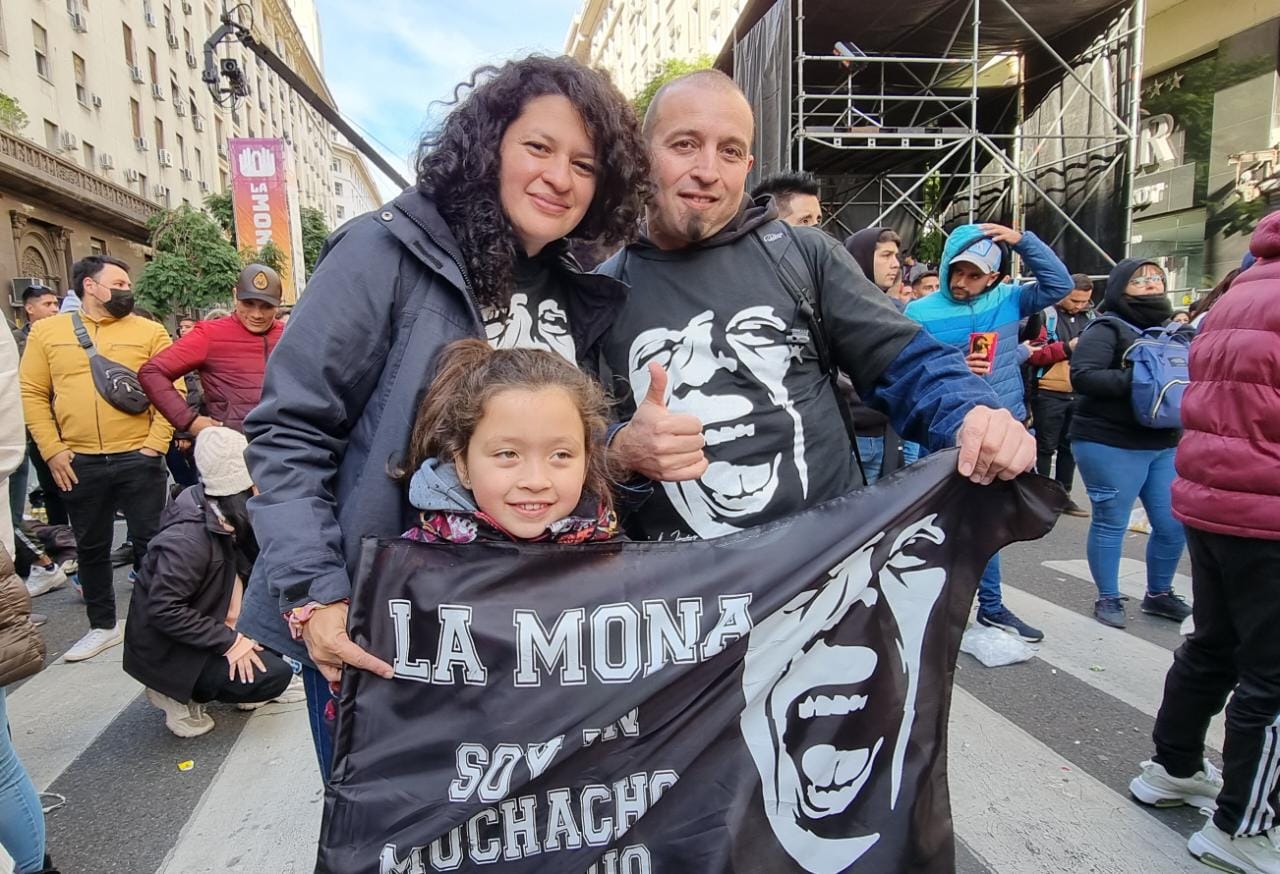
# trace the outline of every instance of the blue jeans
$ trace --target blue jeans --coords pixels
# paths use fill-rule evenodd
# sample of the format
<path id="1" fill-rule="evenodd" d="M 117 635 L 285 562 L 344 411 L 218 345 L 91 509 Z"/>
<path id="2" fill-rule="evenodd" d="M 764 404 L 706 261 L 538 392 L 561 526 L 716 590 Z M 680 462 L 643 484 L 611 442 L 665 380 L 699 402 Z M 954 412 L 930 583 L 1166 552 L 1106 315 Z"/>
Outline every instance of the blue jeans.
<path id="1" fill-rule="evenodd" d="M 904 466 L 913 464 L 921 458 L 925 453 L 922 445 L 911 441 L 903 440 L 901 444 Z"/>
<path id="2" fill-rule="evenodd" d="M 979 583 L 977 598 L 980 612 L 991 613 L 1002 609 L 1001 570 L 999 553 L 995 553 L 990 560 L 984 570 Z"/>
<path id="3" fill-rule="evenodd" d="M 322 779 L 327 782 L 331 774 L 333 755 L 333 740 L 334 722 L 326 717 L 327 702 L 336 700 L 330 689 L 329 684 L 320 671 L 304 663 L 300 672 L 304 686 L 310 727 Z"/>
<path id="4" fill-rule="evenodd" d="M 18 874 L 42 870 L 45 851 L 45 823 L 40 800 L 32 781 L 19 760 L 13 747 L 6 714 L 4 689 L 0 687 L 0 844 L 15 861 Z"/>
<path id="5" fill-rule="evenodd" d="M 1185 534 L 1182 524 L 1175 519 L 1171 510 L 1171 487 L 1175 474 L 1174 465 L 1175 449 L 1151 450 L 1124 449 L 1094 442 L 1074 440 L 1072 451 L 1092 505 L 1092 515 L 1086 549 L 1088 564 L 1101 598 L 1119 597 L 1118 574 L 1123 542 L 1135 501 L 1141 499 L 1152 528 L 1146 549 L 1147 590 L 1151 595 L 1168 592 L 1185 544 Z"/>
<path id="6" fill-rule="evenodd" d="M 867 485 L 871 485 L 878 481 L 883 463 L 884 449 L 885 442 L 883 437 L 870 437 L 856 436 L 858 453 L 861 458 L 862 466 Z"/>

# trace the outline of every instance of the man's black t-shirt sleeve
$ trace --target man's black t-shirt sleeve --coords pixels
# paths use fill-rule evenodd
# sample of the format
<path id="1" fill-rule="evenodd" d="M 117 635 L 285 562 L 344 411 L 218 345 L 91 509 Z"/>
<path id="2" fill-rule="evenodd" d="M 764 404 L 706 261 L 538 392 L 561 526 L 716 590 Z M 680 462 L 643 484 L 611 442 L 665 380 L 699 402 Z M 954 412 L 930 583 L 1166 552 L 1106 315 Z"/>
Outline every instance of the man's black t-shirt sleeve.
<path id="1" fill-rule="evenodd" d="M 818 283 L 817 296 L 834 364 L 839 370 L 849 375 L 860 395 L 865 396 L 891 362 L 920 330 L 920 326 L 899 312 L 887 295 L 868 279 L 848 252 L 823 232 L 797 227 L 796 240 Z"/>

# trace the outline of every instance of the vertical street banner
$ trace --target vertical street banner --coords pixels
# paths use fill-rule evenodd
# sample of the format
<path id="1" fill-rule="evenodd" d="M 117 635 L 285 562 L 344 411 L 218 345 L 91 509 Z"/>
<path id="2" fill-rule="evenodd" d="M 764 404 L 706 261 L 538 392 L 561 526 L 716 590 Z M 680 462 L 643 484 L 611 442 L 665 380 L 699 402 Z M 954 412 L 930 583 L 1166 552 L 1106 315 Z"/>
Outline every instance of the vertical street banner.
<path id="1" fill-rule="evenodd" d="M 285 304 L 294 303 L 305 279 L 298 207 L 289 146 L 279 138 L 233 138 L 228 141 L 228 149 L 236 239 L 241 248 L 261 249 L 267 242 L 273 242 L 284 255 L 284 264 L 280 272 Z"/>
<path id="2" fill-rule="evenodd" d="M 327 791 L 317 871 L 333 874 L 411 874 L 480 870 L 576 874 L 849 872 L 939 874 L 954 871 L 954 842 L 946 769 L 946 733 L 955 661 L 979 577 L 989 557 L 1004 545 L 1045 535 L 1066 500 L 1060 487 L 1034 475 L 981 488 L 955 474 L 956 453 L 935 454 L 881 483 L 776 522 L 714 540 L 565 546 L 523 543 L 423 544 L 405 541 L 369 541 L 356 578 L 349 619 L 353 639 L 396 667 L 391 681 L 355 670 L 345 674 L 338 717 L 334 774 Z"/>

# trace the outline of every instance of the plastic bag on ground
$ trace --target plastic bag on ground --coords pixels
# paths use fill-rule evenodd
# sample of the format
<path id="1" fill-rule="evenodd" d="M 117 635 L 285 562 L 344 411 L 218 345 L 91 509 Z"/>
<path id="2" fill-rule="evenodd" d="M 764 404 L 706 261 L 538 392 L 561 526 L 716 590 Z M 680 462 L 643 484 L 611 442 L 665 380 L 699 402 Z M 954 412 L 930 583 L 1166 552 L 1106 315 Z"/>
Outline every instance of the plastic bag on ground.
<path id="1" fill-rule="evenodd" d="M 972 625 L 967 628 L 962 637 L 960 650 L 973 656 L 986 667 L 995 667 L 1024 662 L 1035 656 L 1038 651 L 1035 647 L 1019 638 L 995 628 L 976 625 Z"/>

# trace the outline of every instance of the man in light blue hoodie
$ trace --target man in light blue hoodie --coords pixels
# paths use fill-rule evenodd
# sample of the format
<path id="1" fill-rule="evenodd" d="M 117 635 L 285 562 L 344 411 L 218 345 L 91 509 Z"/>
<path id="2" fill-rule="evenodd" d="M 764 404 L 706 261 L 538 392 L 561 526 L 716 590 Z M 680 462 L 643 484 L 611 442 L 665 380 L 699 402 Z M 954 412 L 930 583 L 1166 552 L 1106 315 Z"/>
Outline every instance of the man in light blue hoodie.
<path id="1" fill-rule="evenodd" d="M 1067 269 L 1047 245 L 1029 231 L 1022 233 L 999 224 L 961 225 L 951 232 L 944 250 L 939 272 L 940 286 L 938 292 L 908 304 L 905 313 L 937 339 L 960 350 L 972 372 L 987 380 L 1002 404 L 1016 419 L 1025 420 L 1026 412 L 1020 366 L 1027 354 L 1018 342 L 1019 321 L 1059 301 L 1072 291 L 1073 282 Z M 982 625 L 999 628 L 1033 643 L 1042 639 L 1044 633 L 1022 621 L 1002 604 L 999 555 L 990 561 L 979 587 L 977 621 Z M 1025 284 L 1000 282 L 1008 271 L 1008 247 L 1017 252 L 1038 281 Z M 996 334 L 994 356 L 972 349 L 973 334 Z"/>

